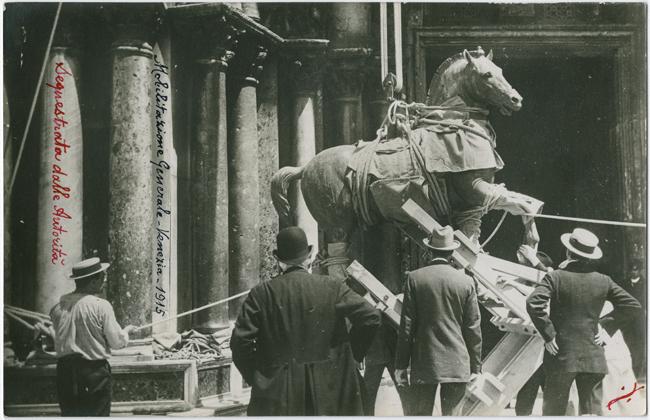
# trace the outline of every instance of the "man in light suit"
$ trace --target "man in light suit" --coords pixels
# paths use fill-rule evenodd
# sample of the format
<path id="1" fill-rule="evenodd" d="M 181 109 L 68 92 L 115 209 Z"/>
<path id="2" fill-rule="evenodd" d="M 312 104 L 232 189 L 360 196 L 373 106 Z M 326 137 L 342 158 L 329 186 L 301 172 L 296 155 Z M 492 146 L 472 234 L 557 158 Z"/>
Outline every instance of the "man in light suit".
<path id="1" fill-rule="evenodd" d="M 579 396 L 580 414 L 591 414 L 602 415 L 602 378 L 608 373 L 604 350 L 595 340 L 600 313 L 606 300 L 610 301 L 621 316 L 633 319 L 641 313 L 640 303 L 617 285 L 606 275 L 596 272 L 590 263 L 602 257 L 602 251 L 598 246 L 598 237 L 586 229 L 577 228 L 571 233 L 562 234 L 561 240 L 566 249 L 567 260 L 560 264 L 559 269 L 547 274 L 527 299 L 527 312 L 545 342 L 544 364 L 546 380 L 544 390 L 543 415 L 564 415 L 572 382 L 576 381 Z M 550 316 L 545 310 L 550 301 Z"/>
<path id="2" fill-rule="evenodd" d="M 410 362 L 411 369 L 406 416 L 432 416 L 436 391 L 440 383 L 441 407 L 443 415 L 458 415 L 458 406 L 465 393 L 467 383 L 481 372 L 481 346 L 480 315 L 474 281 L 470 277 L 450 265 L 449 259 L 452 253 L 460 244 L 454 240 L 452 229 L 448 226 L 434 232 L 424 241 L 432 256 L 431 265 L 409 273 L 405 288 L 396 354 L 396 376 L 401 386 L 408 386 L 407 370 Z"/>

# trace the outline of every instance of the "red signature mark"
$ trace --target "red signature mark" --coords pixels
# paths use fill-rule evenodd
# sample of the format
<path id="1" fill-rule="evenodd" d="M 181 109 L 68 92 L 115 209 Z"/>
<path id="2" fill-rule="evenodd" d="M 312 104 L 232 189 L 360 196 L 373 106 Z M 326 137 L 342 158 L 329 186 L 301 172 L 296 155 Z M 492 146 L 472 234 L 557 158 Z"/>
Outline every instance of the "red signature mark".
<path id="1" fill-rule="evenodd" d="M 627 399 L 626 402 L 630 402 L 631 400 L 631 396 L 637 391 L 646 387 L 644 386 L 637 387 L 637 383 L 634 383 L 634 386 L 632 391 L 628 393 L 616 398 L 609 401 L 607 405 L 609 411 L 610 410 L 611 412 L 611 406 L 615 403 L 621 400 Z M 625 390 L 625 386 L 621 386 L 621 390 Z"/>

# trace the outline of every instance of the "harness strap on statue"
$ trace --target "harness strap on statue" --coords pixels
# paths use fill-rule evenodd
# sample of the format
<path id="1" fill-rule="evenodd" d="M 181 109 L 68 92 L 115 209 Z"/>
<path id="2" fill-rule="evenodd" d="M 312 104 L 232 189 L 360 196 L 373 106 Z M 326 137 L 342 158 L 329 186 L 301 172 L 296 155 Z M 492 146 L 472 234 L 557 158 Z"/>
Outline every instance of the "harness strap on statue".
<path id="1" fill-rule="evenodd" d="M 357 171 L 352 172 L 351 177 L 352 204 L 356 215 L 362 220 L 362 227 L 371 226 L 379 222 L 373 215 L 370 206 L 368 183 L 369 173 L 371 166 L 379 140 L 378 138 L 376 141 L 370 142 L 363 146 L 357 146 L 362 148 L 358 151 L 359 155 L 358 158 L 361 164 Z"/>
<path id="2" fill-rule="evenodd" d="M 427 171 L 424 154 L 421 148 L 409 133 L 408 136 L 411 151 L 413 156 L 425 178 L 429 187 L 429 198 L 435 212 L 434 218 L 437 220 L 444 220 L 444 218 L 450 214 L 450 206 L 448 200 L 446 188 L 443 183 L 439 183 L 437 177 Z"/>

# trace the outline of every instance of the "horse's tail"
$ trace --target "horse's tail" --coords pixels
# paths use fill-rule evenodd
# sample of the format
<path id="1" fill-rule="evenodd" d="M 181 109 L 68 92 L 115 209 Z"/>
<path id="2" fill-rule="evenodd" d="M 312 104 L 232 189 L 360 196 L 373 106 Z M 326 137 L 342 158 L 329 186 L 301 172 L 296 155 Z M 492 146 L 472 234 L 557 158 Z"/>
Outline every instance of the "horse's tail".
<path id="1" fill-rule="evenodd" d="M 287 166 L 278 170 L 271 178 L 271 196 L 274 207 L 279 217 L 281 226 L 289 226 L 293 224 L 291 212 L 291 206 L 287 197 L 289 187 L 293 181 L 301 179 L 303 174 L 304 167 L 295 167 Z"/>

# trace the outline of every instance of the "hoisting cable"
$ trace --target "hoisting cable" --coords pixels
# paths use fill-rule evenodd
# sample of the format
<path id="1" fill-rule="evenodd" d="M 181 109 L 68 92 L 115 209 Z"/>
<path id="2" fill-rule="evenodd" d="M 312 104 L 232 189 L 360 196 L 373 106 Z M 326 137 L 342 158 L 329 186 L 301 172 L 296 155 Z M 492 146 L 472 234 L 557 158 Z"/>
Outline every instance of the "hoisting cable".
<path id="1" fill-rule="evenodd" d="M 623 222 L 607 220 L 593 219 L 582 218 L 562 216 L 542 214 L 538 214 L 524 213 L 523 215 L 532 217 L 537 218 L 541 218 L 559 220 L 572 221 L 586 223 L 601 224 L 617 226 L 634 227 L 642 228 L 646 228 L 647 225 L 645 223 Z"/>
<path id="2" fill-rule="evenodd" d="M 480 249 L 484 249 L 484 248 L 491 240 L 495 235 L 500 228 L 505 219 L 507 215 L 507 211 L 503 211 L 503 214 L 500 220 L 495 228 L 488 238 L 480 245 Z"/>
<path id="3" fill-rule="evenodd" d="M 389 99 L 394 100 L 396 92 L 398 94 L 402 91 L 403 87 L 402 52 L 401 6 L 399 2 L 393 2 L 393 26 L 394 32 L 393 36 L 394 46 L 395 74 L 389 72 L 388 45 L 388 29 L 387 2 L 380 2 L 380 45 L 381 81 L 382 85 L 387 93 Z"/>
<path id="4" fill-rule="evenodd" d="M 387 14 L 387 6 L 386 2 L 380 2 L 380 55 L 381 77 L 380 83 L 384 84 L 383 83 L 385 79 L 388 74 L 388 55 Z"/>
<path id="5" fill-rule="evenodd" d="M 401 14 L 401 2 L 394 2 L 393 5 L 394 29 L 394 43 L 396 80 L 395 93 L 401 93 L 403 86 L 402 52 L 402 36 L 401 21 L 402 23 Z"/>
<path id="6" fill-rule="evenodd" d="M 152 322 L 135 328 L 134 331 L 136 331 L 169 321 L 206 309 L 211 307 L 216 306 L 247 295 L 251 291 L 249 290 L 237 294 L 229 297 L 215 302 L 204 305 L 198 308 L 193 309 L 176 315 Z"/>
<path id="7" fill-rule="evenodd" d="M 16 159 L 16 163 L 13 172 L 9 186 L 9 196 L 11 196 L 18 170 L 20 166 L 21 159 L 35 109 L 45 71 L 45 68 L 49 57 L 61 10 L 63 2 L 59 2 L 57 8 L 53 23 L 44 58 L 36 88 L 34 94 L 20 146 Z"/>

